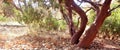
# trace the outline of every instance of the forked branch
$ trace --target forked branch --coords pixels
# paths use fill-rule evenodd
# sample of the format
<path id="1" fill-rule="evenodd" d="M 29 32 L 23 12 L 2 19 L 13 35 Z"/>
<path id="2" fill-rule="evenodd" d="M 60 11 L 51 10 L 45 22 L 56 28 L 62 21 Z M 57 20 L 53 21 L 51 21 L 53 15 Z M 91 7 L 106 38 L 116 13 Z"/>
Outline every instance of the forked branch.
<path id="1" fill-rule="evenodd" d="M 88 0 L 84 0 L 84 2 L 86 2 L 92 5 L 93 7 L 97 12 L 97 15 L 98 13 L 100 10 L 100 9 L 98 4 Z"/>

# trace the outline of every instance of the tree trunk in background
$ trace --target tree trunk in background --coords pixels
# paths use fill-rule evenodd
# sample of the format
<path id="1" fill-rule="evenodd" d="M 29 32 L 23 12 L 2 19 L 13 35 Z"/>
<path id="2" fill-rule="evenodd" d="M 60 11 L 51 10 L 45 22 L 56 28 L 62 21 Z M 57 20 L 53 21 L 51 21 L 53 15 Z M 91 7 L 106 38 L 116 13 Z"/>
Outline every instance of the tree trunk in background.
<path id="1" fill-rule="evenodd" d="M 78 46 L 81 47 L 88 48 L 96 36 L 96 34 L 97 34 L 99 29 L 103 23 L 107 16 L 108 17 L 110 14 L 110 12 L 108 11 L 110 7 L 110 4 L 112 0 L 105 0 L 105 1 L 101 9 L 99 14 L 97 16 L 96 14 L 96 19 L 95 20 L 88 30 L 86 31 L 85 32 L 86 36 L 82 39 L 82 41 L 78 43 Z"/>
<path id="2" fill-rule="evenodd" d="M 64 0 L 58 0 L 60 5 L 60 10 L 63 16 L 63 17 L 65 20 L 69 28 L 69 32 L 71 36 L 72 37 L 75 32 L 74 21 L 73 23 L 72 13 L 71 2 L 68 2 L 72 0 L 65 0 L 64 4 L 63 1 Z M 65 12 L 64 9 L 68 10 Z M 63 7 L 64 7 L 64 8 L 63 9 Z"/>
<path id="3" fill-rule="evenodd" d="M 75 32 L 74 21 L 73 23 L 72 13 L 71 0 L 65 0 L 66 9 L 69 11 L 67 12 L 69 24 L 68 23 L 69 29 L 69 31 L 71 35 L 71 38 L 74 34 Z M 69 1 L 70 1 L 70 2 L 69 3 Z"/>

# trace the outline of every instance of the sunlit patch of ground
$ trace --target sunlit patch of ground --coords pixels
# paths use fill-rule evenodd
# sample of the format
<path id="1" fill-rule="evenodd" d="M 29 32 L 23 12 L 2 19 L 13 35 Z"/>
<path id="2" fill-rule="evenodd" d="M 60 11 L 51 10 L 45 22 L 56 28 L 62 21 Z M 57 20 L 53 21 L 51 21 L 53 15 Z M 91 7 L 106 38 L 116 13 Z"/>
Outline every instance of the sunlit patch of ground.
<path id="1" fill-rule="evenodd" d="M 28 34 L 28 29 L 25 25 L 25 27 L 21 27 L 20 25 L 20 27 L 12 26 L 0 26 L 0 49 L 5 49 L 9 50 L 7 49 L 15 50 L 19 50 L 26 49 L 31 50 L 29 49 L 34 50 L 38 50 L 36 49 L 41 50 L 81 50 L 79 49 L 83 50 L 83 48 L 76 47 L 76 45 L 71 45 L 70 42 L 70 36 L 68 32 L 53 31 L 49 31 L 42 29 L 40 31 L 36 32 L 35 31 L 33 32 L 29 32 Z M 97 38 L 93 41 L 93 45 L 92 43 L 91 46 L 89 50 L 119 50 L 120 48 L 120 40 L 115 40 L 117 41 L 101 38 L 103 37 L 95 37 Z"/>
<path id="2" fill-rule="evenodd" d="M 12 38 L 20 36 L 27 34 L 28 30 L 29 31 L 28 27 L 25 26 L 20 24 L 17 22 L 0 22 L 0 39 L 12 39 Z M 4 38 L 3 37 L 4 35 Z"/>

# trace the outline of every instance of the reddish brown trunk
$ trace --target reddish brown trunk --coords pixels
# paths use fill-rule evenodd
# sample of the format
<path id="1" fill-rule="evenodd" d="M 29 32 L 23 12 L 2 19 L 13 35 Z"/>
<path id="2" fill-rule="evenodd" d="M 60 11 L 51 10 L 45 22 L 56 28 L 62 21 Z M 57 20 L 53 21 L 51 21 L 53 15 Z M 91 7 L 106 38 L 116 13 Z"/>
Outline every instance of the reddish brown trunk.
<path id="1" fill-rule="evenodd" d="M 86 14 L 80 7 L 76 5 L 74 1 L 72 1 L 72 7 L 73 5 L 72 9 L 78 13 L 81 18 L 81 22 L 80 27 L 77 33 L 74 34 L 71 39 L 71 43 L 73 44 L 77 44 L 79 41 L 79 39 L 84 31 L 88 20 Z"/>
<path id="2" fill-rule="evenodd" d="M 105 18 L 109 16 L 109 12 L 108 11 L 110 7 L 111 0 L 105 0 L 105 1 L 102 8 L 101 9 L 100 13 L 98 14 L 95 20 L 91 26 L 87 31 L 85 31 L 86 36 L 82 39 L 82 41 L 78 43 L 78 46 L 81 47 L 89 47 L 92 42 L 96 36 L 96 35 L 98 32 L 98 30 L 103 23 L 105 19 Z"/>
<path id="3" fill-rule="evenodd" d="M 73 0 L 66 0 L 62 1 L 64 0 L 59 0 L 60 5 L 62 5 L 64 6 L 64 8 L 61 6 L 61 10 L 60 8 L 62 15 L 63 13 L 63 16 L 67 23 L 69 27 L 69 30 L 71 34 L 72 38 L 71 37 L 71 42 L 72 44 L 76 44 L 80 47 L 89 47 L 92 42 L 96 36 L 96 34 L 97 34 L 99 29 L 103 23 L 107 16 L 108 17 L 110 14 L 110 10 L 109 12 L 110 4 L 112 0 L 105 0 L 103 4 L 101 10 L 100 8 L 97 4 L 91 1 L 87 0 L 82 0 L 85 2 L 87 2 L 91 4 L 96 12 L 97 12 L 96 15 L 95 21 L 93 23 L 87 31 L 85 31 L 85 35 L 81 41 L 79 43 L 79 39 L 84 31 L 86 27 L 87 22 L 88 20 L 85 12 L 78 6 L 77 6 Z M 75 33 L 74 25 L 72 19 L 72 10 L 73 10 L 78 13 L 81 18 L 81 22 L 79 30 L 76 32 Z M 65 8 L 66 8 L 68 12 L 67 13 L 67 14 L 62 10 Z M 60 4 L 63 2 L 65 4 Z"/>

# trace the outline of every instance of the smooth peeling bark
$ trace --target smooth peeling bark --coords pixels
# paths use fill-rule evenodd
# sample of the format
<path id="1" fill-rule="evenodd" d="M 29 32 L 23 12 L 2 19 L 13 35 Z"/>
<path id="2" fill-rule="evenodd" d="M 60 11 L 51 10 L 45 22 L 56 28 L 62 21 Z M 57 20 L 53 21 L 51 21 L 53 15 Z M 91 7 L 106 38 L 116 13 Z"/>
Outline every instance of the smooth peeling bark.
<path id="1" fill-rule="evenodd" d="M 86 14 L 78 5 L 77 6 L 73 0 L 72 3 L 72 10 L 73 10 L 78 13 L 81 18 L 81 21 L 79 30 L 72 36 L 71 40 L 71 44 L 78 44 L 79 40 L 79 39 L 83 33 L 86 27 L 86 25 L 88 21 Z"/>
<path id="2" fill-rule="evenodd" d="M 82 39 L 82 41 L 78 43 L 78 46 L 81 47 L 86 48 L 90 47 L 90 45 L 96 36 L 96 34 L 97 34 L 99 29 L 103 23 L 105 19 L 105 18 L 109 16 L 109 12 L 108 11 L 110 7 L 111 1 L 113 0 L 105 0 L 105 1 L 102 8 L 101 9 L 100 13 L 98 14 L 95 20 L 88 30 L 85 32 L 86 36 Z"/>

